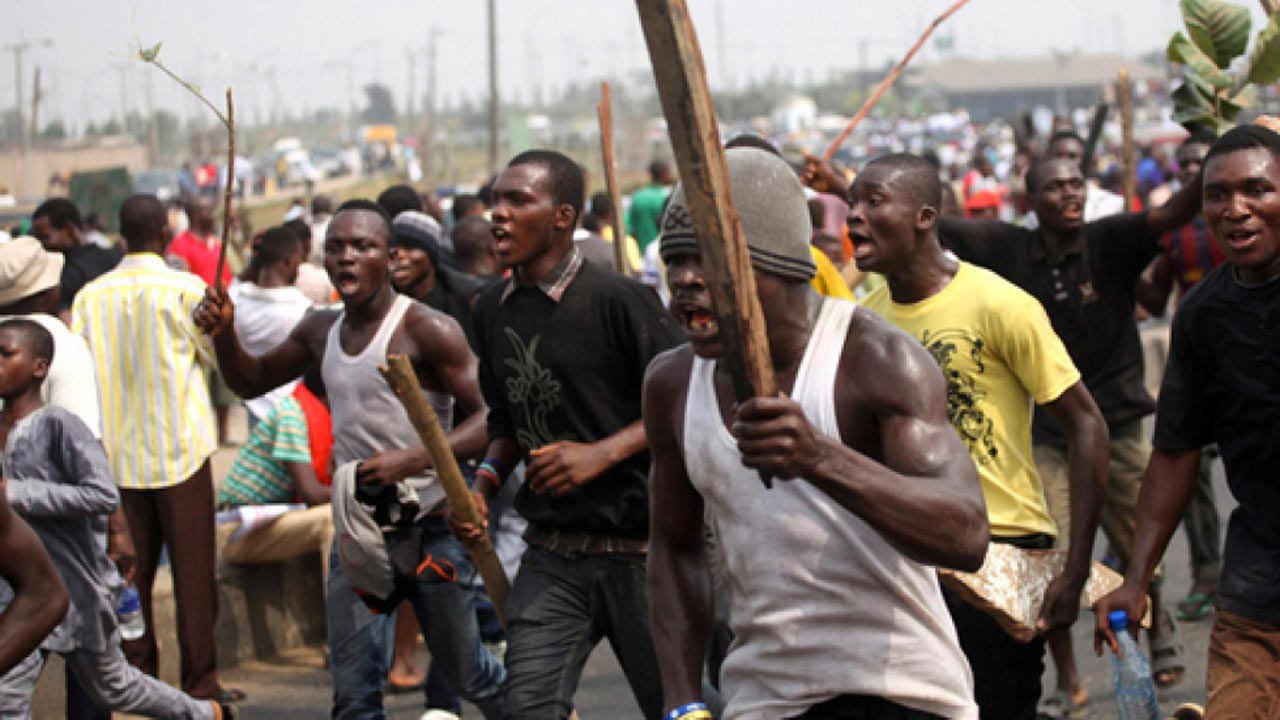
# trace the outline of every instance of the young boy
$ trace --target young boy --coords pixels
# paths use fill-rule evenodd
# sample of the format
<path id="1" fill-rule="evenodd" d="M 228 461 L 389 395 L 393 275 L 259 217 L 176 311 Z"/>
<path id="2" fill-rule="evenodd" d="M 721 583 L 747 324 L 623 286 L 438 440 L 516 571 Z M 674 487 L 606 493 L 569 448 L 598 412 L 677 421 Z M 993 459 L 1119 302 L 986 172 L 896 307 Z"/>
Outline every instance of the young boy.
<path id="1" fill-rule="evenodd" d="M 11 504 L 42 540 L 67 588 L 71 606 L 65 618 L 33 653 L 0 678 L 0 717 L 30 718 L 32 693 L 49 652 L 60 653 L 83 687 L 98 704 L 110 710 L 164 718 L 214 720 L 237 716 L 233 706 L 192 698 L 129 666 L 121 649 L 115 614 L 116 602 L 123 583 L 105 549 L 106 516 L 120 503 L 102 448 L 82 421 L 61 408 L 44 406 L 39 394 L 53 356 L 53 337 L 38 323 L 23 318 L 0 321 L 0 397 L 5 401 L 0 417 L 0 482 Z M 0 586 L 0 606 L 9 604 L 8 586 Z"/>

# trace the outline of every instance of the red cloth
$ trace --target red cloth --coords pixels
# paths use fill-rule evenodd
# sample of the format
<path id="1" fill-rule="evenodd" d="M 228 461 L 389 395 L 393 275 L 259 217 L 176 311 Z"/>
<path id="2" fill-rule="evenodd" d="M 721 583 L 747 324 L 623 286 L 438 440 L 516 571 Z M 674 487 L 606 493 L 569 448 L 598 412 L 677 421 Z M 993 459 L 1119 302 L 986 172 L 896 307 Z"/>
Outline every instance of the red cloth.
<path id="1" fill-rule="evenodd" d="M 173 240 L 166 252 L 183 259 L 187 264 L 189 271 L 201 278 L 208 285 L 213 285 L 221 246 L 221 242 L 214 235 L 205 240 L 188 229 Z M 232 277 L 231 269 L 224 264 L 223 273 L 223 287 L 229 287 Z"/>
<path id="2" fill-rule="evenodd" d="M 331 420 L 329 409 L 301 382 L 296 385 L 292 394 L 302 410 L 306 418 L 313 469 L 320 483 L 327 486 L 331 484 L 330 462 L 333 442 Z"/>

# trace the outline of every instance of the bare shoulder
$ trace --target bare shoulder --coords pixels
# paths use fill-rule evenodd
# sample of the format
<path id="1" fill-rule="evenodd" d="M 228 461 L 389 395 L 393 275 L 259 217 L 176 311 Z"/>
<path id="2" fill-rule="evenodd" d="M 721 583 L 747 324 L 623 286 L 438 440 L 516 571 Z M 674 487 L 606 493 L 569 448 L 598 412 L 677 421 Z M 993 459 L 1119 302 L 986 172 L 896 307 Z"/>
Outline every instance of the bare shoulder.
<path id="1" fill-rule="evenodd" d="M 653 358 L 646 371 L 644 383 L 644 414 L 646 424 L 652 427 L 673 427 L 677 419 L 673 413 L 677 408 L 682 410 L 695 355 L 687 343 L 663 352 Z"/>
<path id="2" fill-rule="evenodd" d="M 416 301 L 411 303 L 404 317 L 403 326 L 407 333 L 421 346 L 428 348 L 444 344 L 450 345 L 460 343 L 466 347 L 466 338 L 460 324 L 452 317 L 421 302 Z"/>
<path id="3" fill-rule="evenodd" d="M 342 313 L 335 309 L 324 309 L 305 315 L 297 324 L 291 334 L 292 338 L 307 346 L 318 357 L 323 355 L 324 347 L 327 342 L 329 331 Z"/>
<path id="4" fill-rule="evenodd" d="M 842 387 L 856 388 L 861 399 L 881 408 L 900 408 L 905 404 L 913 404 L 916 399 L 924 401 L 939 396 L 945 399 L 945 387 L 938 365 L 917 340 L 871 311 L 860 307 L 851 322 L 841 363 Z"/>

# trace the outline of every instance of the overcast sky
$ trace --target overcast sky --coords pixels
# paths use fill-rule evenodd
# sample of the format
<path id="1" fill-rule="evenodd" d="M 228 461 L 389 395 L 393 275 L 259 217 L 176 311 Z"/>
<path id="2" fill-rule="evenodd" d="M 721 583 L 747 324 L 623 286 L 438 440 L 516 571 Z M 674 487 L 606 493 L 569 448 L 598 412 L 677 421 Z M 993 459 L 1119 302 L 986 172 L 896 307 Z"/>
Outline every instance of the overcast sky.
<path id="1" fill-rule="evenodd" d="M 22 40 L 33 44 L 24 56 L 24 97 L 29 108 L 33 68 L 41 66 L 46 100 L 41 111 L 43 118 L 63 118 L 77 127 L 88 118 L 101 123 L 126 103 L 131 110 L 145 109 L 148 81 L 155 105 L 189 115 L 197 111 L 194 102 L 152 68 L 128 58 L 136 32 L 145 45 L 163 41 L 162 60 L 218 97 L 228 83 L 233 86 L 241 119 L 267 118 L 273 102 L 293 111 L 364 104 L 360 86 L 376 79 L 390 86 L 401 110 L 409 91 L 411 56 L 417 98 L 426 91 L 428 38 L 438 32 L 437 79 L 441 102 L 482 98 L 486 87 L 485 0 L 304 0 L 136 0 L 6 0 L 0 42 L 7 48 Z M 800 82 L 858 66 L 863 57 L 875 67 L 901 55 L 924 27 L 953 0 L 689 0 L 713 87 L 735 86 L 773 73 Z M 647 71 L 648 63 L 635 6 L 631 0 L 497 0 L 499 81 L 504 96 L 528 98 L 572 80 L 589 81 Z M 1136 54 L 1163 47 L 1180 22 L 1177 0 L 973 0 L 937 32 L 953 35 L 956 54 L 988 58 L 1043 54 L 1051 49 Z M 0 54 L 0 108 L 14 103 L 14 52 Z M 1237 1 L 1251 8 L 1256 32 L 1263 18 L 1258 2 Z M 916 60 L 923 63 L 940 57 L 931 45 Z"/>

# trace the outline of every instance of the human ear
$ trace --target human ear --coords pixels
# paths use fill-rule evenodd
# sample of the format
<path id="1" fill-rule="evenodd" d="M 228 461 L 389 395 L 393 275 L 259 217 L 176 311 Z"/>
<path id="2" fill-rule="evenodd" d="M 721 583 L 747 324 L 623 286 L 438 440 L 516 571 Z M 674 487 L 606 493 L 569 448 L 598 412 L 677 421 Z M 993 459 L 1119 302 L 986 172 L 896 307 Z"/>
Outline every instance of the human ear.
<path id="1" fill-rule="evenodd" d="M 934 208 L 928 205 L 923 205 L 917 213 L 916 229 L 920 231 L 928 230 L 932 228 L 936 225 L 938 217 L 938 211 Z"/>
<path id="2" fill-rule="evenodd" d="M 565 230 L 573 230 L 576 225 L 577 214 L 572 206 L 567 204 L 562 204 L 556 207 L 553 225 L 556 229 Z"/>

